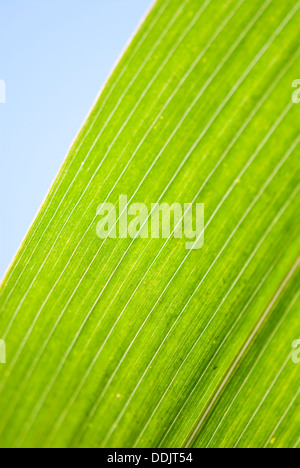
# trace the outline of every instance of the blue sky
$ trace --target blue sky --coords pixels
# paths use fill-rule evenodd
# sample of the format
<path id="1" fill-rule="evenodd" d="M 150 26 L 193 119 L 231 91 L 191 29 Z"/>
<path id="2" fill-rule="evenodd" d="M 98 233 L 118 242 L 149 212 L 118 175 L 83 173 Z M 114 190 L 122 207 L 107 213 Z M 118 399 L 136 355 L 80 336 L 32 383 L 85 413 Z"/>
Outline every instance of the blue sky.
<path id="1" fill-rule="evenodd" d="M 136 27 L 153 1 L 149 0 L 0 0 L 0 79 L 6 82 L 6 104 L 0 104 L 0 278 L 4 274 L 39 208 L 72 142 L 96 98 L 99 91 Z"/>

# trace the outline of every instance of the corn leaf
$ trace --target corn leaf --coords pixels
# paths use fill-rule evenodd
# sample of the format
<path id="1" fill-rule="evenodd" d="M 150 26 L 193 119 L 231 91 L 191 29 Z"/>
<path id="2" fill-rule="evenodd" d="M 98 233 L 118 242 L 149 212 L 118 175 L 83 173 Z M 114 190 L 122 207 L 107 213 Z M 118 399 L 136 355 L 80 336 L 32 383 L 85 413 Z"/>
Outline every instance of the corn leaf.
<path id="1" fill-rule="evenodd" d="M 0 291 L 0 334 L 2 349 L 6 348 L 6 364 L 0 364 L 0 447 L 299 447 L 300 417 L 298 346 L 300 335 L 299 310 L 299 147 L 300 111 L 298 85 L 300 62 L 299 32 L 300 2 L 296 0 L 157 0 L 104 87 L 95 106 L 76 139 L 42 207 L 2 283 Z M 97 208 L 108 201 L 119 210 L 120 195 L 127 195 L 129 205 L 143 202 L 149 209 L 153 203 L 203 203 L 205 207 L 204 247 L 188 251 L 185 238 L 179 239 L 173 233 L 167 238 L 99 238 L 96 231 L 99 220 Z"/>

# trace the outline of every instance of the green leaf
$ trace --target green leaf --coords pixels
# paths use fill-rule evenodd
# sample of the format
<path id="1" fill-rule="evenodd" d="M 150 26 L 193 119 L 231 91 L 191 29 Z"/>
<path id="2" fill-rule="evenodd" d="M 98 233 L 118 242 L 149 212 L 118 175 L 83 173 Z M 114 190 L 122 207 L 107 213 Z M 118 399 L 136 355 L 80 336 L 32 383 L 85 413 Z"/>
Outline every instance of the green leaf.
<path id="1" fill-rule="evenodd" d="M 295 447 L 299 446 L 299 367 L 295 358 L 300 335 L 299 312 L 299 112 L 297 82 L 300 65 L 299 29 L 300 2 L 295 0 L 158 0 L 119 62 L 77 138 L 34 223 L 2 283 L 0 291 L 0 337 L 6 344 L 6 364 L 0 364 L 0 446 L 5 447 Z M 118 209 L 120 195 L 127 195 L 129 204 L 143 203 L 150 209 L 152 203 L 205 203 L 205 237 L 203 249 L 186 250 L 186 239 L 120 238 L 100 240 L 95 231 L 100 220 L 96 209 L 107 201 Z"/>

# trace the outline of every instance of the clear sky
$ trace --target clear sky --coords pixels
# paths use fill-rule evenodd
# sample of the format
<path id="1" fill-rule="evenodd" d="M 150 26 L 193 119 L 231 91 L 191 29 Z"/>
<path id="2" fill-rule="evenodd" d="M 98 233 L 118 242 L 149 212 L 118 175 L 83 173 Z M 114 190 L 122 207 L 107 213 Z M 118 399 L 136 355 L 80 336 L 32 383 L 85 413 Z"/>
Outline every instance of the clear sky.
<path id="1" fill-rule="evenodd" d="M 154 0 L 0 0 L 0 79 L 6 82 L 6 104 L 0 104 L 0 279 L 4 274 L 39 208 L 70 146 L 92 105 L 100 89 L 139 22 Z"/>

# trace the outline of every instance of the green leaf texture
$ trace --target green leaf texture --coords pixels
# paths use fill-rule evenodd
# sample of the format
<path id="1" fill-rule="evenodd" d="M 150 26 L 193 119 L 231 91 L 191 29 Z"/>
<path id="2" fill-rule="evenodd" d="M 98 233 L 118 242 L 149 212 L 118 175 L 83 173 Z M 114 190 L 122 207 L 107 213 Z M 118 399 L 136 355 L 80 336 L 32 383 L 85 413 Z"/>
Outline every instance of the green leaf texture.
<path id="1" fill-rule="evenodd" d="M 296 0 L 158 0 L 121 58 L 74 143 L 38 215 L 2 283 L 0 291 L 0 337 L 6 343 L 6 364 L 0 364 L 0 447 L 300 447 L 299 380 L 300 366 L 292 361 L 292 343 L 300 338 L 299 301 L 299 179 L 300 105 L 293 103 L 293 82 L 300 77 L 300 2 Z M 96 234 L 98 205 L 107 201 L 117 206 L 122 193 L 133 203 L 205 203 L 205 241 L 202 250 L 185 250 L 185 239 L 99 239 Z"/>

